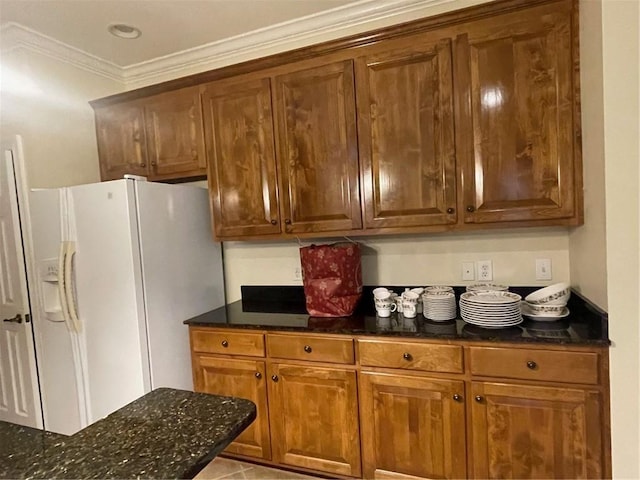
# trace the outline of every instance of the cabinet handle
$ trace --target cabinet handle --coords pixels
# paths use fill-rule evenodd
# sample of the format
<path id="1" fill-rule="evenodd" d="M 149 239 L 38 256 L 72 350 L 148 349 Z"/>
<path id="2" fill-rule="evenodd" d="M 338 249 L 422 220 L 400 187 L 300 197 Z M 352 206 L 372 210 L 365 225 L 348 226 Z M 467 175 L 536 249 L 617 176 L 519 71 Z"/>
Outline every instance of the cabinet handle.
<path id="1" fill-rule="evenodd" d="M 456 394 L 453 395 L 453 400 L 458 402 L 462 401 L 462 399 L 461 395 L 460 395 L 456 393 Z"/>
<path id="2" fill-rule="evenodd" d="M 483 401 L 483 397 L 479 395 L 476 395 L 475 397 L 475 401 L 479 403 L 481 403 Z"/>
<path id="3" fill-rule="evenodd" d="M 311 353 L 312 351 L 312 347 L 309 345 L 305 345 L 304 347 L 304 351 L 307 353 Z"/>
<path id="4" fill-rule="evenodd" d="M 222 347 L 227 348 L 229 344 L 227 340 L 223 340 L 221 343 Z"/>
<path id="5" fill-rule="evenodd" d="M 140 134 L 137 130 L 133 135 L 132 137 L 134 142 L 140 142 Z"/>
<path id="6" fill-rule="evenodd" d="M 192 150 L 191 155 L 192 153 L 192 158 L 193 160 L 197 160 L 198 156 L 198 152 L 196 150 Z"/>
<path id="7" fill-rule="evenodd" d="M 474 206 L 470 205 L 466 207 L 467 212 L 471 212 L 470 213 L 475 211 L 475 210 Z"/>
<path id="8" fill-rule="evenodd" d="M 255 372 L 255 375 L 254 373 L 255 378 L 260 379 L 262 376 L 263 375 L 259 372 Z"/>
<path id="9" fill-rule="evenodd" d="M 404 353 L 403 356 L 404 359 L 408 361 L 412 360 L 412 355 L 409 353 Z"/>
<path id="10" fill-rule="evenodd" d="M 448 214 L 453 214 L 455 211 L 455 209 L 453 208 L 448 208 L 447 211 Z"/>
<path id="11" fill-rule="evenodd" d="M 156 161 L 152 161 L 151 164 L 151 166 L 155 167 L 157 165 Z"/>
<path id="12" fill-rule="evenodd" d="M 289 225 L 291 224 L 291 220 L 289 219 L 285 219 L 285 224 Z"/>
<path id="13" fill-rule="evenodd" d="M 537 367 L 537 363 L 534 361 L 528 361 L 527 363 L 527 367 L 532 370 L 535 370 Z"/>
<path id="14" fill-rule="evenodd" d="M 277 382 L 279 379 L 277 375 L 272 375 L 271 379 L 275 382 Z"/>
<path id="15" fill-rule="evenodd" d="M 146 164 L 145 163 L 141 163 L 140 166 L 140 167 L 145 168 L 146 166 Z"/>
<path id="16" fill-rule="evenodd" d="M 272 226 L 273 225 L 277 225 L 277 220 L 273 219 L 271 221 Z"/>

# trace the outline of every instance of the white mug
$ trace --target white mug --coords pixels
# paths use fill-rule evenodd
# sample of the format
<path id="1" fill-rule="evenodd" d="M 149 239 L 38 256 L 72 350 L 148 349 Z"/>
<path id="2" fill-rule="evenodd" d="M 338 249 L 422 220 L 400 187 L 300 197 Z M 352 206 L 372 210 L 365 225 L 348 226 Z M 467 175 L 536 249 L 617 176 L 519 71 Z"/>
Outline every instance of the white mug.
<path id="1" fill-rule="evenodd" d="M 379 317 L 390 317 L 391 313 L 396 311 L 396 306 L 395 302 L 389 300 L 385 302 L 376 303 L 376 312 Z"/>
<path id="2" fill-rule="evenodd" d="M 404 317 L 408 318 L 412 318 L 416 316 L 417 308 L 417 303 L 412 301 L 403 300 L 403 313 Z"/>

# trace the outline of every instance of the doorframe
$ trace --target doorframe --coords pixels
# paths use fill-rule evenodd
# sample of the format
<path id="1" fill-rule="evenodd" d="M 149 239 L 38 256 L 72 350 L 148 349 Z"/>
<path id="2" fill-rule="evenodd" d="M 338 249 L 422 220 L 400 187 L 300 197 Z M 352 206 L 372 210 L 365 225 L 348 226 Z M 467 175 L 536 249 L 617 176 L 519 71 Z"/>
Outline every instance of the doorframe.
<path id="1" fill-rule="evenodd" d="M 24 295 L 23 301 L 29 312 L 30 320 L 29 324 L 31 335 L 27 334 L 27 346 L 30 362 L 31 381 L 35 413 L 36 428 L 44 428 L 43 415 L 43 399 L 39 383 L 38 361 L 36 352 L 38 342 L 36 329 L 34 325 L 34 310 L 38 309 L 35 303 L 39 293 L 36 264 L 33 247 L 29 198 L 29 190 L 25 162 L 24 148 L 22 136 L 18 134 L 3 135 L 0 143 L 3 156 L 6 150 L 11 150 L 13 159 L 13 168 L 17 201 L 20 236 L 24 259 L 24 283 L 27 290 L 20 293 Z"/>

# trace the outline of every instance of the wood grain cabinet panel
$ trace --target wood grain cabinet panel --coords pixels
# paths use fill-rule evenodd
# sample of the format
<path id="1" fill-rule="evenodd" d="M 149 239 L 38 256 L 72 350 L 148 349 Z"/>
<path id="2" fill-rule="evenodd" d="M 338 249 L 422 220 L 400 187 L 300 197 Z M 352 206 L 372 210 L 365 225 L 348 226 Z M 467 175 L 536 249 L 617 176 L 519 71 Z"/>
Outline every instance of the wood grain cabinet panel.
<path id="1" fill-rule="evenodd" d="M 569 479 L 586 478 L 603 478 L 602 431 L 602 401 L 599 391 L 556 387 L 541 387 L 510 384 L 472 382 L 473 465 L 475 478 L 565 478 Z"/>
<path id="2" fill-rule="evenodd" d="M 362 372 L 359 383 L 363 462 L 363 478 L 456 478 L 466 478 L 466 451 L 464 385 L 462 381 L 423 378 Z"/>
<path id="3" fill-rule="evenodd" d="M 269 460 L 271 456 L 271 450 L 267 394 L 265 361 L 243 360 L 215 357 L 203 354 L 192 354 L 194 386 L 195 391 L 219 395 L 243 398 L 250 400 L 256 404 L 257 416 L 253 423 L 238 436 L 226 449 L 226 453 L 235 453 Z"/>
<path id="4" fill-rule="evenodd" d="M 463 360 L 463 351 L 462 346 L 419 342 L 358 339 L 359 363 L 364 366 L 437 372 L 456 373 L 462 373 L 464 369 Z"/>
<path id="5" fill-rule="evenodd" d="M 202 96 L 204 114 L 205 136 L 208 159 L 208 177 L 215 236 L 219 238 L 238 236 L 253 236 L 280 233 L 281 229 L 278 207 L 278 197 L 271 102 L 271 84 L 268 78 L 254 80 L 212 82 L 205 87 Z"/>
<path id="6" fill-rule="evenodd" d="M 579 120 L 574 118 L 575 107 L 572 18 L 571 2 L 566 1 L 470 23 L 465 28 L 466 32 L 457 38 L 456 58 L 460 108 L 457 124 L 464 183 L 464 222 L 473 223 L 558 219 L 576 216 L 581 171 L 575 169 L 579 137 L 573 128 Z"/>
<path id="7" fill-rule="evenodd" d="M 312 335 L 290 335 L 268 334 L 266 339 L 267 341 L 267 348 L 269 357 L 274 358 L 347 364 L 353 364 L 355 361 L 353 339 L 337 337 Z"/>
<path id="8" fill-rule="evenodd" d="M 276 76 L 274 102 L 278 129 L 277 153 L 281 192 L 281 211 L 285 224 L 284 229 L 287 233 L 324 232 L 357 229 L 362 227 L 360 199 L 353 64 L 351 60 L 316 67 Z"/>
<path id="9" fill-rule="evenodd" d="M 270 366 L 269 395 L 274 461 L 286 465 L 308 468 L 332 474 L 360 477 L 361 470 L 356 372 L 335 368 L 326 368 L 275 363 Z"/>
<path id="10" fill-rule="evenodd" d="M 451 41 L 447 39 L 426 42 L 419 36 L 393 42 L 394 49 L 384 43 L 356 61 L 356 86 L 358 105 L 358 123 L 360 155 L 363 182 L 365 221 L 365 228 L 425 226 L 439 224 L 451 224 L 456 222 L 456 171 L 454 137 L 452 56 Z"/>
<path id="11" fill-rule="evenodd" d="M 146 134 L 150 172 L 150 176 L 157 180 L 168 178 L 202 176 L 206 174 L 206 163 L 202 122 L 202 115 L 199 88 L 193 87 L 169 92 L 155 96 L 145 101 L 144 105 Z"/>
<path id="12" fill-rule="evenodd" d="M 144 176 L 148 175 L 148 162 L 144 121 L 144 110 L 140 103 L 135 102 L 121 104 L 95 109 L 96 129 L 100 167 L 101 180 L 104 181 L 122 178 L 124 174 L 132 174 Z"/>
<path id="13" fill-rule="evenodd" d="M 196 352 L 203 353 L 209 353 L 229 355 L 256 356 L 261 357 L 265 357 L 265 348 L 264 335 L 260 333 L 240 332 L 229 329 L 223 329 L 217 330 L 205 327 L 190 327 L 190 335 L 191 349 Z"/>

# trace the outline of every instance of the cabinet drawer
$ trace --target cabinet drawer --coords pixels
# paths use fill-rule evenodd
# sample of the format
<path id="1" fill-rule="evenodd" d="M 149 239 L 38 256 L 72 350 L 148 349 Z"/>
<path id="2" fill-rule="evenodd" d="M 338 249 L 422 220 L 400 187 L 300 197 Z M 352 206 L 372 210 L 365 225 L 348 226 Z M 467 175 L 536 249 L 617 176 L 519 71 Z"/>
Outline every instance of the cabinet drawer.
<path id="1" fill-rule="evenodd" d="M 599 380 L 598 375 L 598 354 L 594 352 L 551 351 L 545 350 L 497 348 L 481 347 L 470 347 L 470 354 L 471 371 L 473 375 L 564 382 L 570 383 L 597 384 Z"/>
<path id="2" fill-rule="evenodd" d="M 299 360 L 317 361 L 348 364 L 353 364 L 355 361 L 353 340 L 349 338 L 336 338 L 313 336 L 296 336 L 273 334 L 267 334 L 267 348 L 270 357 Z"/>
<path id="3" fill-rule="evenodd" d="M 202 329 L 194 329 L 190 329 L 192 350 L 196 352 L 264 357 L 265 353 L 264 340 L 264 335 L 261 333 L 252 333 Z"/>
<path id="4" fill-rule="evenodd" d="M 360 364 L 364 366 L 381 367 L 438 372 L 462 373 L 464 369 L 463 364 L 463 352 L 462 347 L 454 345 L 441 345 L 421 343 L 360 339 L 358 343 Z"/>

